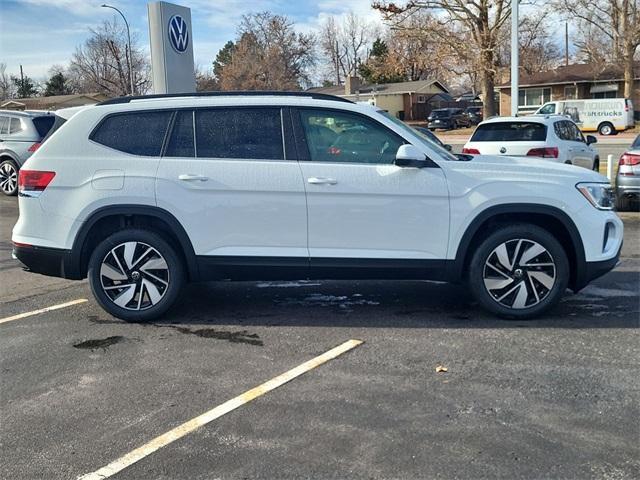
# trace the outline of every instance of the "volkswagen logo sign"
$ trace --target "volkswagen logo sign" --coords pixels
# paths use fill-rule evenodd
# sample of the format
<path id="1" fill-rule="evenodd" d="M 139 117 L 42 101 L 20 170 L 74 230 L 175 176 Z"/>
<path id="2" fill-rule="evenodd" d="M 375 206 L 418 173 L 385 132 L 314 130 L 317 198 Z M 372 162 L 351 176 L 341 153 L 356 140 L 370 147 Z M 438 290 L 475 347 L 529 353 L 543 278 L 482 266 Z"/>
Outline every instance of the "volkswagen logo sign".
<path id="1" fill-rule="evenodd" d="M 501 147 L 500 149 L 500 153 L 504 154 L 507 151 L 505 147 Z"/>
<path id="2" fill-rule="evenodd" d="M 189 35 L 187 23 L 180 15 L 173 15 L 169 21 L 168 28 L 168 33 L 170 42 L 175 51 L 179 53 L 185 52 L 189 43 Z"/>

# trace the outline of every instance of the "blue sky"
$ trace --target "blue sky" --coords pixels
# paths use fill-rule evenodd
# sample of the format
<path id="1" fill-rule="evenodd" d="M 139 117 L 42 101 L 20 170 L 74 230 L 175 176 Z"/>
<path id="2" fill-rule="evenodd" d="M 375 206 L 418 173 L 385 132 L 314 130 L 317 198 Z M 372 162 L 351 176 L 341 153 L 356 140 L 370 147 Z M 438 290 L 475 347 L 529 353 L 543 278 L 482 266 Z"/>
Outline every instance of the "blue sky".
<path id="1" fill-rule="evenodd" d="M 112 19 L 117 13 L 112 10 L 99 7 L 106 0 L 0 0 L 0 62 L 6 63 L 8 72 L 17 74 L 21 63 L 26 74 L 37 80 L 43 79 L 52 64 L 67 64 L 74 50 L 89 34 L 89 29 L 107 19 Z M 300 31 L 310 31 L 315 29 L 327 15 L 345 15 L 351 11 L 372 21 L 379 21 L 379 14 L 370 8 L 372 0 L 186 0 L 173 2 L 192 8 L 192 15 L 195 62 L 203 67 L 208 67 L 226 41 L 234 39 L 238 22 L 242 14 L 267 10 L 288 16 Z M 107 0 L 106 2 L 122 10 L 139 40 L 139 44 L 148 50 L 147 0 Z"/>

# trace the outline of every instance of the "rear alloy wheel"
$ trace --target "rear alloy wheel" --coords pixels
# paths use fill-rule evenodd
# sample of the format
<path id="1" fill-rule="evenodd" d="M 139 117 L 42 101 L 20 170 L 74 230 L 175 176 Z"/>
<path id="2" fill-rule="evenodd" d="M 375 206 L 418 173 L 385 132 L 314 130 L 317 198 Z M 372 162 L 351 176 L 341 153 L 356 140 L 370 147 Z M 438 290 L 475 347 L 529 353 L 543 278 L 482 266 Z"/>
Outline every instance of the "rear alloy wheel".
<path id="1" fill-rule="evenodd" d="M 127 321 L 142 321 L 156 318 L 164 313 L 175 300 L 184 281 L 183 268 L 174 249 L 155 233 L 142 230 L 125 230 L 111 235 L 94 250 L 89 263 L 89 280 L 94 295 L 103 308 L 112 315 Z"/>
<path id="2" fill-rule="evenodd" d="M 500 228 L 488 237 L 479 247 L 473 257 L 470 267 L 470 285 L 477 300 L 487 309 L 501 316 L 509 318 L 529 318 L 544 312 L 558 302 L 567 286 L 569 275 L 569 267 L 567 257 L 562 247 L 550 233 L 537 226 L 524 224 Z"/>
<path id="3" fill-rule="evenodd" d="M 599 134 L 604 136 L 613 135 L 615 131 L 615 130 L 612 124 L 608 122 L 604 122 L 606 123 L 601 124 L 598 129 Z"/>
<path id="4" fill-rule="evenodd" d="M 0 189 L 5 195 L 14 196 L 17 194 L 18 186 L 18 168 L 14 161 L 8 159 L 0 162 Z"/>

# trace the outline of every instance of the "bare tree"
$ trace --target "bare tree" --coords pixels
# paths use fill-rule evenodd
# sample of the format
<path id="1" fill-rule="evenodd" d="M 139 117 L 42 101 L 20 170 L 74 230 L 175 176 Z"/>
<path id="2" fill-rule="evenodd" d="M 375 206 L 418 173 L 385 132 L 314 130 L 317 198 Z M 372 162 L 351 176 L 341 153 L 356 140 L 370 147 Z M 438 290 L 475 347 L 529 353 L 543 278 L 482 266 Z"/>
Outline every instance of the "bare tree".
<path id="1" fill-rule="evenodd" d="M 115 20 L 111 22 L 105 21 L 96 29 L 90 29 L 91 35 L 83 44 L 77 47 L 70 64 L 69 72 L 76 89 L 85 92 L 98 92 L 113 96 L 126 95 L 130 93 L 138 94 L 145 93 L 150 88 L 150 66 L 146 57 L 138 46 L 135 36 L 132 36 L 132 52 L 128 51 L 126 29 Z M 130 92 L 128 60 L 130 54 L 134 81 L 134 92 Z"/>
<path id="2" fill-rule="evenodd" d="M 340 84 L 343 78 L 356 73 L 360 64 L 366 60 L 368 50 L 377 33 L 373 25 L 354 14 L 350 12 L 342 22 L 338 23 L 334 17 L 328 17 L 320 29 L 320 49 L 326 60 L 329 76 L 335 80 L 336 85 Z"/>
<path id="3" fill-rule="evenodd" d="M 552 69 L 556 67 L 563 55 L 556 40 L 553 36 L 554 32 L 549 30 L 550 18 L 553 13 L 551 10 L 540 10 L 533 14 L 522 16 L 519 22 L 519 63 L 520 71 L 529 74 Z M 502 30 L 499 45 L 500 66 L 506 66 L 510 65 L 511 44 L 510 40 L 511 30 L 509 25 L 505 25 Z"/>
<path id="4" fill-rule="evenodd" d="M 222 66 L 220 84 L 221 90 L 236 90 L 240 89 L 259 90 L 298 90 L 309 85 L 308 69 L 313 65 L 314 36 L 295 32 L 293 25 L 286 17 L 267 12 L 243 16 L 239 31 L 239 38 L 234 47 L 231 56 L 231 61 Z"/>
<path id="5" fill-rule="evenodd" d="M 581 37 L 577 43 L 591 59 L 604 59 L 609 62 L 622 65 L 624 72 L 624 96 L 633 99 L 634 95 L 634 63 L 640 42 L 640 12 L 638 0 L 556 0 L 554 4 L 568 14 L 570 18 L 578 20 L 580 27 Z M 598 48 L 603 43 L 602 48 Z"/>
<path id="6" fill-rule="evenodd" d="M 408 1 L 401 5 L 384 1 L 375 1 L 373 6 L 384 14 L 386 19 L 394 28 L 403 29 L 408 19 L 413 15 L 420 12 L 437 12 L 436 20 L 439 28 L 434 31 L 442 40 L 461 60 L 461 64 L 472 65 L 479 78 L 484 101 L 484 118 L 495 115 L 494 90 L 499 59 L 497 52 L 501 30 L 511 14 L 511 0 L 421 0 L 419 1 Z"/>
<path id="7" fill-rule="evenodd" d="M 214 75 L 209 71 L 203 69 L 200 65 L 194 66 L 196 85 L 196 91 L 213 91 L 218 90 L 218 83 Z"/>
<path id="8" fill-rule="evenodd" d="M 0 63 L 0 100 L 6 100 L 7 98 L 11 98 L 14 94 L 14 87 L 9 74 L 7 74 L 6 70 L 7 66 L 6 63 Z"/>

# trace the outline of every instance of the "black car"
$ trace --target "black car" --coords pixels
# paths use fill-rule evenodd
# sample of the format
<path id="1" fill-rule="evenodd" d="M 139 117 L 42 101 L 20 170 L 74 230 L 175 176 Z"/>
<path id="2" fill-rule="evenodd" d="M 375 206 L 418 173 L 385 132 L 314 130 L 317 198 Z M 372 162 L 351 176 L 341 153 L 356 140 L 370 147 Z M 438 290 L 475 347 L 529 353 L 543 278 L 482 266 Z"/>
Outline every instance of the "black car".
<path id="1" fill-rule="evenodd" d="M 476 125 L 480 123 L 483 119 L 483 108 L 480 106 L 472 106 L 465 109 L 464 113 L 467 117 L 472 125 Z"/>
<path id="2" fill-rule="evenodd" d="M 460 127 L 467 127 L 471 126 L 470 120 L 464 113 L 463 109 L 457 108 L 446 108 L 442 109 L 436 109 L 431 112 L 427 119 L 429 123 L 428 124 L 429 130 L 442 129 L 456 129 Z"/>

